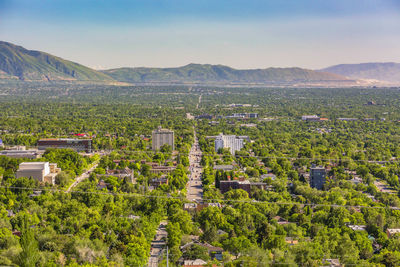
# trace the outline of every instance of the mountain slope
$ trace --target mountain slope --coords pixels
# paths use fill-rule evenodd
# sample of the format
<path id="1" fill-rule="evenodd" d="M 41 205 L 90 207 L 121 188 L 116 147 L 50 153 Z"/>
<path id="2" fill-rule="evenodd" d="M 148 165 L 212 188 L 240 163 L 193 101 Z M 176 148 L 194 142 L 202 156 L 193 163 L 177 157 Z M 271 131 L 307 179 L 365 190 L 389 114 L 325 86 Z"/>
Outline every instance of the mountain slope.
<path id="1" fill-rule="evenodd" d="M 274 68 L 262 69 L 240 70 L 235 69 L 225 66 L 220 65 L 198 64 L 190 64 L 185 66 L 176 68 L 121 68 L 102 71 L 104 73 L 121 82 L 137 83 L 156 82 L 200 82 L 235 83 L 286 83 L 309 82 L 331 82 L 348 81 L 348 79 L 339 75 L 297 68 Z"/>
<path id="2" fill-rule="evenodd" d="M 358 79 L 370 79 L 389 82 L 394 83 L 400 83 L 400 63 L 362 63 L 360 64 L 342 64 L 329 67 L 321 70 L 321 71 L 333 73 L 351 78 Z"/>
<path id="3" fill-rule="evenodd" d="M 18 79 L 28 81 L 83 81 L 106 82 L 114 81 L 110 77 L 100 72 L 91 69 L 82 65 L 39 51 L 28 50 L 20 46 L 5 42 L 0 41 L 0 79 Z"/>

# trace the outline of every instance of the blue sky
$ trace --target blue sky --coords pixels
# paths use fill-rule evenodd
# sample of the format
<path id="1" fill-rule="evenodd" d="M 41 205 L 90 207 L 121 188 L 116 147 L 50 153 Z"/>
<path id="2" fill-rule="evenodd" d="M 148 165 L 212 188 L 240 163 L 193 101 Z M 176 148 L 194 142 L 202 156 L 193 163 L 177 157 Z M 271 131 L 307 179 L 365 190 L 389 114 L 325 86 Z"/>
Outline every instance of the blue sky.
<path id="1" fill-rule="evenodd" d="M 194 62 L 199 63 L 222 64 L 238 68 L 292 67 L 296 66 L 314 69 L 340 63 L 377 62 L 391 61 L 400 62 L 400 1 L 394 0 L 184 0 L 0 0 L 0 39 L 21 45 L 29 49 L 41 50 L 95 68 L 104 68 L 149 66 L 158 67 L 179 66 Z"/>

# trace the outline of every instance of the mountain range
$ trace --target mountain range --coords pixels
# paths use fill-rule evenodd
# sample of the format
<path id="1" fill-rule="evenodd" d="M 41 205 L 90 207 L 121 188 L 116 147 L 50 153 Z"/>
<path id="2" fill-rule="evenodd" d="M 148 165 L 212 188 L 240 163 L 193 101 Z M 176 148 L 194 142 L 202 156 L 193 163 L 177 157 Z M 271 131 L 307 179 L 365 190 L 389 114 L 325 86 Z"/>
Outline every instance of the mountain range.
<path id="1" fill-rule="evenodd" d="M 339 75 L 298 68 L 272 68 L 262 69 L 240 70 L 221 65 L 197 64 L 190 64 L 182 67 L 172 68 L 121 68 L 102 71 L 106 74 L 119 81 L 130 83 L 154 83 L 158 82 L 177 83 L 188 83 L 192 82 L 199 83 L 221 83 L 244 84 L 272 84 L 315 83 L 347 81 L 348 79 Z"/>
<path id="2" fill-rule="evenodd" d="M 372 63 L 350 64 L 343 64 L 337 65 L 322 69 L 321 71 L 326 72 L 333 73 L 355 79 L 375 80 L 398 84 L 400 83 L 400 64 L 391 62 L 389 63 Z"/>
<path id="3" fill-rule="evenodd" d="M 344 65 L 338 65 L 319 70 L 313 70 L 298 68 L 273 68 L 240 70 L 221 65 L 199 64 L 190 64 L 185 66 L 173 68 L 121 68 L 99 71 L 87 67 L 44 52 L 31 50 L 6 42 L 0 41 L 0 81 L 14 80 L 48 82 L 75 82 L 117 84 L 123 83 L 134 84 L 220 84 L 231 85 L 237 84 L 260 85 L 316 85 L 320 86 L 362 85 L 365 80 L 379 82 L 400 83 L 400 64 L 392 63 L 375 63 Z"/>
<path id="4" fill-rule="evenodd" d="M 81 81 L 110 82 L 114 80 L 107 75 L 84 66 L 43 52 L 30 50 L 24 48 L 10 43 L 0 41 L 0 78 L 15 79 L 26 81 Z"/>

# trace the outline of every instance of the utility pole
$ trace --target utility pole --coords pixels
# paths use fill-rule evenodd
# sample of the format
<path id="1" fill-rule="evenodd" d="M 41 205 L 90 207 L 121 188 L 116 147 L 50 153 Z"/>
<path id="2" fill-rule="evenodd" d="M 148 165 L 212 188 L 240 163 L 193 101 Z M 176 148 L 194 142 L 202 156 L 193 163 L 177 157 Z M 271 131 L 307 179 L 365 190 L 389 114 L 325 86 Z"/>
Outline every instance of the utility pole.
<path id="1" fill-rule="evenodd" d="M 169 262 L 168 249 L 168 245 L 167 247 L 167 267 L 169 267 Z"/>

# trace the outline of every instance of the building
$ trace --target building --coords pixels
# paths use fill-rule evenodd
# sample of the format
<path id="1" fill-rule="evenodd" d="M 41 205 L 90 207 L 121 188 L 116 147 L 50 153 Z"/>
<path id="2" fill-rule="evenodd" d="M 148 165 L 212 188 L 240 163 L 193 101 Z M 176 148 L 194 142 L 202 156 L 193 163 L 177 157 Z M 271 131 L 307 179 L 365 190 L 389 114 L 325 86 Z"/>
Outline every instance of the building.
<path id="1" fill-rule="evenodd" d="M 20 145 L 17 145 L 13 146 L 6 146 L 5 149 L 8 150 L 18 150 L 18 151 L 22 150 L 26 150 L 26 146 Z"/>
<path id="2" fill-rule="evenodd" d="M 150 173 L 154 174 L 163 173 L 171 173 L 177 168 L 174 166 L 152 166 L 151 170 L 150 168 Z"/>
<path id="3" fill-rule="evenodd" d="M 359 119 L 355 118 L 339 118 L 336 120 L 343 121 L 356 121 Z"/>
<path id="4" fill-rule="evenodd" d="M 190 249 L 193 245 L 197 245 L 207 249 L 208 253 L 212 260 L 213 259 L 222 260 L 222 254 L 224 251 L 222 248 L 213 246 L 207 243 L 202 243 L 198 241 L 193 241 L 195 242 L 190 242 L 180 247 L 181 251 L 184 252 Z"/>
<path id="5" fill-rule="evenodd" d="M 2 150 L 0 153 L 1 156 L 5 156 L 13 158 L 22 158 L 35 159 L 39 158 L 42 153 L 41 153 L 37 150 Z"/>
<path id="6" fill-rule="evenodd" d="M 195 260 L 184 260 L 183 267 L 202 267 L 207 265 L 207 261 L 206 263 L 205 261 L 201 259 L 197 259 Z"/>
<path id="7" fill-rule="evenodd" d="M 323 259 L 323 265 L 320 266 L 323 267 L 340 267 L 345 266 L 341 264 L 339 259 Z"/>
<path id="8" fill-rule="evenodd" d="M 367 227 L 366 225 L 349 225 L 351 224 L 347 225 L 347 227 L 348 227 L 354 231 L 366 231 Z"/>
<path id="9" fill-rule="evenodd" d="M 309 175 L 310 182 L 310 186 L 319 190 L 322 190 L 325 183 L 326 177 L 326 171 L 324 167 L 320 166 L 316 167 L 314 164 L 310 169 L 310 177 Z"/>
<path id="10" fill-rule="evenodd" d="M 212 168 L 215 170 L 230 171 L 231 171 L 235 168 L 234 167 L 233 165 L 216 165 Z"/>
<path id="11" fill-rule="evenodd" d="M 230 118 L 236 118 L 245 119 L 254 118 L 258 118 L 258 113 L 234 113 L 233 115 L 225 117 L 229 119 Z"/>
<path id="12" fill-rule="evenodd" d="M 41 150 L 45 150 L 49 148 L 57 148 L 68 149 L 72 149 L 78 152 L 80 152 L 84 151 L 88 153 L 92 153 L 92 139 L 80 139 L 64 138 L 61 138 L 57 139 L 40 139 L 38 142 L 38 149 Z"/>
<path id="13" fill-rule="evenodd" d="M 155 187 L 153 188 L 157 188 L 162 185 L 164 185 L 162 184 L 168 185 L 168 178 L 166 177 L 161 177 L 159 178 L 153 178 L 150 182 L 150 186 Z"/>
<path id="14" fill-rule="evenodd" d="M 302 118 L 302 120 L 307 121 L 319 121 L 320 119 L 320 117 L 316 115 L 303 115 Z"/>
<path id="15" fill-rule="evenodd" d="M 193 211 L 197 210 L 198 205 L 196 204 L 198 203 L 184 203 L 183 209 L 187 211 Z"/>
<path id="16" fill-rule="evenodd" d="M 268 173 L 270 174 L 263 174 L 260 176 L 260 180 L 263 180 L 268 178 L 272 180 L 275 180 L 276 179 L 276 175 L 272 173 Z"/>
<path id="17" fill-rule="evenodd" d="M 241 128 L 242 127 L 254 128 L 257 127 L 257 124 L 253 123 L 250 123 L 246 124 L 240 124 Z"/>
<path id="18" fill-rule="evenodd" d="M 283 218 L 279 216 L 274 216 L 276 217 L 271 218 L 277 221 L 277 224 L 282 225 L 290 224 L 290 222 Z"/>
<path id="19" fill-rule="evenodd" d="M 98 177 L 107 177 L 111 176 L 123 179 L 127 178 L 129 182 L 134 183 L 135 183 L 135 181 L 134 172 L 130 169 L 127 167 L 123 168 L 125 169 L 107 169 L 105 174 L 97 174 Z"/>
<path id="20" fill-rule="evenodd" d="M 19 169 L 16 173 L 16 178 L 26 177 L 30 177 L 40 182 L 45 183 L 55 184 L 55 177 L 61 170 L 62 169 L 58 168 L 56 163 L 42 162 L 23 162 L 19 165 Z"/>
<path id="21" fill-rule="evenodd" d="M 399 234 L 400 236 L 400 228 L 396 228 L 392 229 L 387 229 L 386 231 L 389 238 L 392 237 L 394 236 L 392 235 Z"/>
<path id="22" fill-rule="evenodd" d="M 297 240 L 292 237 L 285 237 L 285 242 L 290 246 L 296 245 L 298 244 L 298 240 Z"/>
<path id="23" fill-rule="evenodd" d="M 223 135 L 222 133 L 216 137 L 215 140 L 215 151 L 217 151 L 222 148 L 229 148 L 232 155 L 234 155 L 236 151 L 240 151 L 243 148 L 245 139 L 247 141 L 250 139 L 246 136 L 227 135 Z"/>
<path id="24" fill-rule="evenodd" d="M 213 119 L 213 116 L 209 114 L 202 114 L 197 116 L 194 118 L 199 119 L 206 119 L 210 120 Z"/>
<path id="25" fill-rule="evenodd" d="M 152 133 L 152 149 L 155 151 L 160 149 L 164 144 L 169 144 L 167 145 L 171 146 L 172 150 L 174 150 L 174 131 L 168 129 L 164 129 L 159 126 L 158 129 L 154 130 Z"/>
<path id="26" fill-rule="evenodd" d="M 241 189 L 245 191 L 250 195 L 251 193 L 251 188 L 255 188 L 254 187 L 258 188 L 262 190 L 266 190 L 268 186 L 266 183 L 258 182 L 251 182 L 247 180 L 243 181 L 233 180 L 222 180 L 224 181 L 220 181 L 220 183 L 219 187 L 222 194 L 223 194 L 233 189 Z"/>

